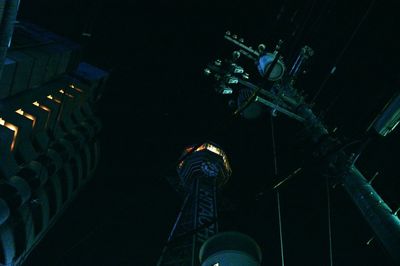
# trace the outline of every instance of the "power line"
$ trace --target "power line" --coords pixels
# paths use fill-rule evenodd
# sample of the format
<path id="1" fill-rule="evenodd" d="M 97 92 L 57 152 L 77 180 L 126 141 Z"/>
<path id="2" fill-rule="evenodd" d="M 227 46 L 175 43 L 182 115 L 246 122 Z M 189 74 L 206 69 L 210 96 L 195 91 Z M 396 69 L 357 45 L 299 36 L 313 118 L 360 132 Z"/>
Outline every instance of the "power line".
<path id="1" fill-rule="evenodd" d="M 311 103 L 314 103 L 316 99 L 322 91 L 330 78 L 335 72 L 338 64 L 349 47 L 360 28 L 363 23 L 368 16 L 376 0 L 372 0 L 369 6 L 361 19 L 354 30 L 353 31 L 350 37 L 345 45 L 337 57 L 330 71 L 326 77 L 325 77 L 317 91 L 311 101 Z"/>
<path id="2" fill-rule="evenodd" d="M 326 177 L 326 186 L 327 204 L 327 210 L 328 224 L 328 228 L 329 246 L 329 252 L 330 266 L 333 266 L 333 260 L 332 241 L 332 237 L 331 218 L 331 210 L 330 193 L 330 189 L 329 184 L 328 177 Z"/>
<path id="3" fill-rule="evenodd" d="M 276 189 L 277 204 L 278 216 L 279 231 L 280 239 L 280 245 L 281 261 L 281 265 L 283 266 L 285 265 L 284 254 L 283 238 L 282 227 L 281 211 L 280 198 L 279 189 Z M 274 130 L 275 132 L 273 117 L 272 113 L 270 117 L 271 119 L 271 128 L 272 144 L 273 152 L 274 168 L 274 172 L 276 178 L 278 174 L 277 160 L 276 145 L 275 135 Z"/>
<path id="4" fill-rule="evenodd" d="M 279 191 L 277 188 L 276 192 L 277 200 L 278 212 L 279 230 L 280 236 L 280 240 L 281 258 L 281 265 L 283 266 L 285 265 L 284 260 L 284 249 L 283 242 L 282 225 L 281 214 L 280 197 Z"/>

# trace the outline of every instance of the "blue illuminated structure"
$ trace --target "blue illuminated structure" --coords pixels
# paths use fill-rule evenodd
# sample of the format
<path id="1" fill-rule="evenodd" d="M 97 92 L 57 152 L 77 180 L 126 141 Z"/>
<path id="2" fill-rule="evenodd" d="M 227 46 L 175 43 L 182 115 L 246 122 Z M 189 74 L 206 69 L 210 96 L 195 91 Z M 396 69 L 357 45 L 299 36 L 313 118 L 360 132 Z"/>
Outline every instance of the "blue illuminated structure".
<path id="1" fill-rule="evenodd" d="M 261 56 L 258 60 L 257 68 L 261 76 L 263 76 L 267 75 L 268 70 L 274 61 L 276 56 L 279 56 L 275 53 L 265 53 L 267 54 Z M 285 66 L 282 60 L 278 59 L 276 63 L 270 73 L 268 79 L 272 81 L 276 81 L 282 78 L 285 72 Z"/>

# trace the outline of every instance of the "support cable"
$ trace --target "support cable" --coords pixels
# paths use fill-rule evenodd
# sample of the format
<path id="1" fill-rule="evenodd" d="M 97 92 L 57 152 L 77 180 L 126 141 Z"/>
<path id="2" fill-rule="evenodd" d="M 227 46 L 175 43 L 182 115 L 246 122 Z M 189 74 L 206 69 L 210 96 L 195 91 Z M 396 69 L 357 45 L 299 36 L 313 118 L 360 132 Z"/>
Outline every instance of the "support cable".
<path id="1" fill-rule="evenodd" d="M 276 178 L 278 174 L 277 160 L 276 145 L 274 123 L 273 118 L 274 120 L 272 113 L 270 117 L 271 121 L 271 128 L 272 144 L 273 152 L 274 168 L 274 172 Z"/>
<path id="2" fill-rule="evenodd" d="M 281 264 L 283 266 L 285 265 L 284 261 L 284 248 L 283 241 L 282 224 L 281 213 L 280 198 L 279 189 L 276 189 L 277 204 L 278 216 L 279 229 L 280 241 Z M 276 145 L 274 123 L 273 119 L 274 119 L 273 115 L 271 113 L 270 119 L 271 117 L 271 128 L 272 144 L 273 152 L 274 172 L 276 178 L 278 174 L 277 160 L 276 147 Z"/>
<path id="3" fill-rule="evenodd" d="M 360 28 L 369 14 L 376 1 L 377 0 L 371 0 L 370 4 L 363 16 L 354 30 L 351 35 L 347 42 L 337 57 L 332 67 L 332 68 L 321 84 L 311 101 L 313 103 L 315 103 L 316 98 L 317 98 L 324 88 L 326 84 L 330 78 L 334 73 L 336 70 L 338 64 L 349 47 Z"/>
<path id="4" fill-rule="evenodd" d="M 289 58 L 292 58 L 293 56 L 294 50 L 296 49 L 296 45 L 297 45 L 308 23 L 312 16 L 315 6 L 317 2 L 316 0 L 313 0 L 311 4 L 306 6 L 306 10 L 307 8 L 308 10 L 307 14 L 305 14 L 304 19 L 300 27 L 295 30 L 292 34 L 295 38 L 292 45 L 291 44 L 291 49 L 289 53 L 288 52 Z"/>
<path id="5" fill-rule="evenodd" d="M 330 5 L 333 0 L 327 0 L 323 5 L 320 12 L 319 13 L 317 17 L 314 21 L 312 25 L 310 26 L 308 31 L 312 34 L 313 34 L 313 31 L 320 21 L 324 16 L 327 12 L 328 15 L 329 11 Z"/>
<path id="6" fill-rule="evenodd" d="M 284 260 L 284 250 L 283 241 L 282 226 L 281 215 L 280 198 L 279 190 L 277 188 L 276 193 L 277 198 L 278 216 L 279 225 L 280 241 L 281 259 L 281 265 L 283 266 L 285 265 Z"/>
<path id="7" fill-rule="evenodd" d="M 328 227 L 329 246 L 329 252 L 330 266 L 333 266 L 333 259 L 332 242 L 332 237 L 331 218 L 331 210 L 330 193 L 330 189 L 329 184 L 328 177 L 326 177 L 326 185 L 327 203 L 327 209 Z"/>

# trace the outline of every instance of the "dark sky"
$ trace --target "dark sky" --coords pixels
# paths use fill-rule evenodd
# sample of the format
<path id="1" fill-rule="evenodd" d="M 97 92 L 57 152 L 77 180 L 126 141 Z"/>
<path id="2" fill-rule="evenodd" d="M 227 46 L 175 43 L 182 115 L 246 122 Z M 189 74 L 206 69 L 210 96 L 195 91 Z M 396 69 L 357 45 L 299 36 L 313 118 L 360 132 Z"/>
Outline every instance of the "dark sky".
<path id="1" fill-rule="evenodd" d="M 231 112 L 224 99 L 217 95 L 202 74 L 205 65 L 218 57 L 231 53 L 232 47 L 223 41 L 224 31 L 229 30 L 236 33 L 254 46 L 262 42 L 272 48 L 280 38 L 284 40 L 282 52 L 288 62 L 299 48 L 306 44 L 316 50 L 307 74 L 300 78 L 296 87 L 312 97 L 335 63 L 337 68 L 317 99 L 315 111 L 324 116 L 329 130 L 338 127 L 337 135 L 345 141 L 360 138 L 374 115 L 400 86 L 399 47 L 399 7 L 394 0 L 377 1 L 345 50 L 346 45 L 370 5 L 370 1 L 295 0 L 277 1 L 175 1 L 38 0 L 22 1 L 19 19 L 29 20 L 57 33 L 85 44 L 84 60 L 111 72 L 110 78 L 98 112 L 104 123 L 104 128 L 101 136 L 103 155 L 96 177 L 84 189 L 28 259 L 26 265 L 76 266 L 85 265 L 155 265 L 179 209 L 180 201 L 163 177 L 173 173 L 174 163 L 185 145 L 211 140 L 223 146 L 230 158 L 234 173 L 223 194 L 235 208 L 221 217 L 221 228 L 239 230 L 252 236 L 262 247 L 265 265 L 280 265 L 278 221 L 275 194 L 270 188 L 279 178 L 274 178 L 270 120 L 267 114 L 255 122 L 236 119 L 222 130 L 214 130 L 227 121 Z M 327 201 L 323 177 L 308 170 L 283 187 L 281 193 L 285 261 L 287 265 L 328 265 Z M 369 247 L 365 244 L 373 235 L 344 191 L 338 186 L 331 191 L 333 256 L 334 265 L 387 266 L 389 262 L 376 240 Z M 394 210 L 400 205 L 400 183 L 397 168 L 400 148 L 399 133 L 395 133 L 386 138 L 374 141 L 364 152 L 357 165 L 367 177 L 380 173 L 373 185 Z M 279 115 L 275 121 L 278 161 L 278 177 L 283 177 L 302 165 L 310 150 L 304 139 L 301 125 Z M 85 29 L 93 34 L 89 40 L 79 36 Z M 265 187 L 264 198 L 256 200 L 256 194 Z"/>

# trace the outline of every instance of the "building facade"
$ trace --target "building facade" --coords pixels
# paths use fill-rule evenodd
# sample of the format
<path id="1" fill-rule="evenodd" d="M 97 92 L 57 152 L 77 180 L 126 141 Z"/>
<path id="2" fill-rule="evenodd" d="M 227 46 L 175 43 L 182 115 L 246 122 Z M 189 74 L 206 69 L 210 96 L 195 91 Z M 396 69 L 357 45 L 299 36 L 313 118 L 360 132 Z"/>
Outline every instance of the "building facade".
<path id="1" fill-rule="evenodd" d="M 2 18 L 0 28 L 0 44 L 6 44 L 5 53 L 0 54 L 1 73 L 0 82 L 0 265 L 21 265 L 35 246 L 42 238 L 79 191 L 92 178 L 99 160 L 100 150 L 97 136 L 102 126 L 95 114 L 95 107 L 108 76 L 106 72 L 81 61 L 81 48 L 73 42 L 26 22 L 15 23 L 15 16 L 10 16 L 10 12 L 18 8 L 18 1 L 2 1 L 6 4 L 0 10 Z"/>

